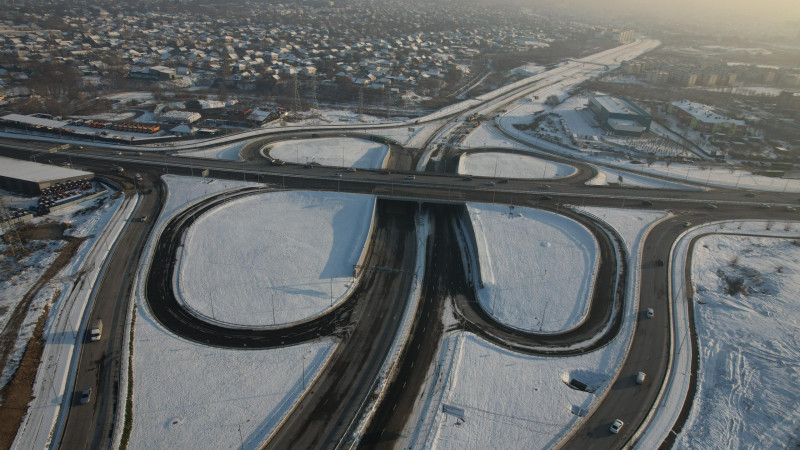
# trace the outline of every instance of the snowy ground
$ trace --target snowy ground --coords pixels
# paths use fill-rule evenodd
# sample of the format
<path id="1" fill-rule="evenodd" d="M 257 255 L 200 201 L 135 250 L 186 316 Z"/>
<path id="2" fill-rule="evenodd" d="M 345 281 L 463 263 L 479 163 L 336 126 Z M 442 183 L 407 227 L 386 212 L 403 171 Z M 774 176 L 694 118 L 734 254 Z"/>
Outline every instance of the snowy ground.
<path id="1" fill-rule="evenodd" d="M 483 148 L 490 147 L 529 150 L 529 147 L 512 140 L 498 133 L 493 127 L 489 127 L 484 124 L 481 124 L 470 132 L 463 140 L 460 146 L 462 148 Z"/>
<path id="2" fill-rule="evenodd" d="M 257 448 L 285 416 L 326 362 L 336 345 L 334 341 L 326 339 L 311 343 L 278 349 L 250 351 L 217 349 L 188 342 L 164 330 L 151 316 L 142 298 L 143 284 L 137 286 L 137 315 L 134 339 L 134 417 L 130 448 L 195 448 L 199 441 L 212 448 L 235 448 L 244 443 L 245 448 Z M 176 211 L 216 192 L 256 185 L 251 183 L 172 176 L 164 176 L 168 189 L 167 203 L 156 227 L 161 228 Z M 280 231 L 298 225 L 287 221 L 274 226 Z M 277 222 L 286 217 L 281 214 L 270 215 Z M 148 255 L 152 254 L 153 241 L 148 244 Z M 268 236 L 262 229 L 254 236 Z"/>
<path id="3" fill-rule="evenodd" d="M 181 298 L 196 313 L 225 323 L 248 326 L 263 326 L 295 322 L 320 314 L 345 297 L 352 285 L 353 265 L 357 263 L 366 244 L 373 216 L 374 198 L 370 196 L 321 192 L 305 192 L 292 191 L 268 193 L 245 197 L 218 207 L 200 217 L 187 233 L 180 258 L 178 286 Z"/>
<path id="4" fill-rule="evenodd" d="M 638 272 L 630 273 L 624 325 L 617 339 L 602 349 L 580 356 L 557 358 L 523 356 L 485 342 L 472 334 L 458 331 L 446 334 L 435 366 L 428 371 L 428 381 L 421 399 L 416 405 L 411 427 L 403 431 L 404 448 L 426 448 L 449 449 L 482 448 L 533 449 L 555 447 L 569 429 L 580 422 L 577 412 L 591 410 L 602 396 L 624 358 L 631 336 L 636 313 Z M 666 216 L 663 212 L 593 208 L 590 212 L 611 224 L 619 233 L 628 248 L 632 266 L 638 264 L 640 247 L 648 229 L 657 221 Z M 598 389 L 591 393 L 569 389 L 563 380 L 575 377 Z M 456 415 L 442 413 L 443 405 L 463 409 L 464 420 L 459 420 Z"/>
<path id="5" fill-rule="evenodd" d="M 142 91 L 138 92 L 133 91 L 131 92 L 125 92 L 109 95 L 105 97 L 106 99 L 118 102 L 145 102 L 152 101 L 154 97 L 151 92 L 146 92 Z"/>
<path id="6" fill-rule="evenodd" d="M 727 221 L 712 223 L 689 229 L 674 246 L 670 270 L 672 274 L 672 319 L 676 326 L 671 331 L 674 349 L 667 380 L 662 388 L 657 407 L 652 410 L 638 441 L 638 448 L 655 448 L 667 437 L 679 415 L 688 391 L 691 372 L 691 348 L 684 343 L 689 335 L 685 277 L 689 246 L 693 239 L 710 234 L 739 234 L 749 236 L 777 237 L 797 241 L 800 237 L 800 223 L 789 221 Z M 776 296 L 780 299 L 776 301 L 766 295 L 754 300 L 729 298 L 725 307 L 724 298 L 717 301 L 708 301 L 705 305 L 695 302 L 695 309 L 715 315 L 735 314 L 738 308 L 742 316 L 751 315 L 743 321 L 734 321 L 733 326 L 737 339 L 742 339 L 743 359 L 757 345 L 763 345 L 768 351 L 756 357 L 762 357 L 767 361 L 786 345 L 786 341 L 764 341 L 757 333 L 772 333 L 762 328 L 766 320 L 772 328 L 777 322 L 768 320 L 768 316 L 785 305 L 784 299 L 792 299 L 797 287 L 791 287 L 791 293 L 785 297 L 782 292 Z M 730 257 L 726 263 L 734 262 L 732 250 L 740 253 L 736 263 L 744 267 L 743 261 L 751 262 L 753 253 L 762 254 L 761 260 L 751 266 L 765 268 L 766 278 L 780 279 L 785 277 L 772 274 L 782 265 L 784 270 L 797 267 L 796 256 L 788 255 L 788 259 L 795 262 L 786 265 L 780 258 L 786 253 L 778 252 L 778 257 L 773 258 L 769 246 L 749 245 L 746 236 L 736 236 L 734 240 L 746 242 L 741 247 L 731 244 L 729 249 L 722 248 Z M 748 331 L 736 327 L 751 320 L 760 327 Z M 715 292 L 712 288 L 720 285 L 705 285 L 709 289 L 697 295 L 714 297 Z M 720 331 L 729 325 L 725 323 L 713 331 L 729 337 L 728 331 Z M 796 316 L 796 311 L 792 310 L 785 315 L 790 318 Z M 746 442 L 742 442 L 744 447 L 764 448 L 759 445 L 748 446 Z M 716 262 L 712 261 L 708 266 L 716 273 L 716 267 L 710 267 Z M 774 304 L 761 305 L 762 299 Z M 777 411 L 777 415 L 785 415 L 786 411 Z M 743 401 L 745 412 L 749 402 Z M 708 249 L 710 254 L 714 249 L 713 245 Z M 777 447 L 788 447 L 788 443 Z M 791 359 L 793 354 L 789 353 L 787 357 Z M 780 280 L 783 288 L 785 280 Z M 727 383 L 721 378 L 720 383 Z"/>
<path id="7" fill-rule="evenodd" d="M 800 378 L 800 340 L 797 333 L 797 325 L 800 321 L 797 294 L 800 290 L 800 240 L 722 235 L 702 237 L 695 243 L 692 266 L 692 280 L 696 287 L 695 304 L 695 319 L 700 351 L 700 367 L 697 393 L 692 412 L 675 445 L 682 448 L 795 448 L 800 442 L 800 411 L 797 407 L 796 381 Z"/>
<path id="8" fill-rule="evenodd" d="M 20 260 L 0 255 L 0 266 L 3 270 L 0 276 L 0 329 L 4 328 L 11 312 L 58 256 L 57 251 L 65 245 L 63 240 L 42 240 L 28 242 L 25 246 L 34 251 Z M 109 194 L 62 209 L 40 218 L 33 219 L 29 224 L 36 224 L 48 221 L 59 223 L 70 222 L 72 227 L 65 234 L 78 237 L 84 237 L 100 234 L 112 216 L 119 208 L 121 200 L 110 200 Z M 0 379 L 0 386 L 5 385 L 15 371 L 34 329 L 36 321 L 44 306 L 51 303 L 57 290 L 63 289 L 64 283 L 70 283 L 77 269 L 74 262 L 66 267 L 43 288 L 34 299 L 17 337 L 14 349 Z M 94 242 L 83 243 L 76 255 L 76 262 L 80 263 L 88 248 Z M 6 250 L 4 243 L 0 248 Z M 96 209 L 92 208 L 97 205 L 101 205 Z"/>
<path id="9" fill-rule="evenodd" d="M 482 307 L 501 322 L 522 329 L 543 332 L 557 332 L 571 329 L 584 319 L 590 303 L 599 256 L 597 243 L 589 230 L 571 219 L 543 210 L 519 207 L 512 209 L 503 205 L 467 204 L 474 231 L 483 287 L 477 291 Z"/>
<path id="10" fill-rule="evenodd" d="M 389 146 L 362 139 L 344 138 L 322 138 L 316 139 L 283 141 L 273 145 L 269 153 L 272 158 L 279 159 L 288 162 L 302 164 L 314 162 L 321 165 L 338 167 L 373 168 L 381 168 L 385 162 L 389 152 Z"/>
<path id="11" fill-rule="evenodd" d="M 672 163 L 668 166 L 664 163 L 658 162 L 649 167 L 643 164 L 635 168 L 646 173 L 650 172 L 705 185 L 721 186 L 755 190 L 770 191 L 800 192 L 800 180 L 768 177 L 754 174 L 748 171 L 736 169 L 732 167 L 725 167 L 713 166 L 705 167 L 701 165 L 679 164 Z"/>
<path id="12" fill-rule="evenodd" d="M 508 73 L 522 75 L 527 77 L 536 75 L 545 71 L 547 69 L 543 66 L 538 65 L 536 64 L 530 63 L 518 67 L 512 70 Z"/>
<path id="13" fill-rule="evenodd" d="M 567 177 L 575 173 L 577 169 L 567 165 L 541 159 L 529 155 L 492 152 L 474 153 L 464 154 L 459 161 L 458 174 L 465 174 L 503 178 L 551 179 Z"/>
<path id="14" fill-rule="evenodd" d="M 649 177 L 623 171 L 605 168 L 598 168 L 598 175 L 585 183 L 588 185 L 596 186 L 611 185 L 620 185 L 625 186 L 685 190 L 703 190 L 699 187 Z"/>
<path id="15" fill-rule="evenodd" d="M 132 449 L 151 448 L 192 449 L 200 443 L 207 448 L 238 448 L 243 441 L 245 448 L 257 448 L 283 418 L 325 362 L 335 347 L 335 341 L 327 339 L 281 349 L 252 351 L 219 349 L 185 341 L 164 330 L 140 303 L 138 308 L 134 338 L 134 417 L 130 443 Z"/>
<path id="16" fill-rule="evenodd" d="M 702 165 L 656 162 L 651 165 L 643 164 L 630 164 L 630 160 L 620 157 L 604 155 L 591 155 L 573 148 L 551 142 L 534 136 L 528 132 L 516 129 L 513 124 L 529 124 L 531 120 L 531 115 L 542 110 L 542 105 L 522 100 L 510 108 L 507 114 L 503 115 L 497 122 L 503 131 L 525 142 L 530 143 L 545 150 L 577 158 L 589 162 L 599 162 L 609 165 L 614 165 L 645 176 L 649 174 L 657 174 L 671 178 L 677 181 L 689 181 L 703 185 L 740 188 L 767 191 L 800 192 L 800 180 L 766 177 L 730 167 L 714 166 L 707 167 Z"/>
<path id="17" fill-rule="evenodd" d="M 180 153 L 181 156 L 187 156 L 199 158 L 223 160 L 241 161 L 243 160 L 240 154 L 241 149 L 253 141 L 243 141 L 237 143 L 224 145 L 205 149 Z"/>

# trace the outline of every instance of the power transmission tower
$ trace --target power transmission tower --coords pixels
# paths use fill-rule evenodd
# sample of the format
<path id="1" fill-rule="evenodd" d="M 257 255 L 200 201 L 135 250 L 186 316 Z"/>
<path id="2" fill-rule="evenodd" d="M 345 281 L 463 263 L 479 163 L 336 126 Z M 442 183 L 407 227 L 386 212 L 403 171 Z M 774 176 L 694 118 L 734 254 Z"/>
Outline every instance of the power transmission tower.
<path id="1" fill-rule="evenodd" d="M 315 73 L 312 78 L 312 106 L 313 104 L 312 118 L 316 121 L 319 115 L 318 111 L 317 88 L 317 78 Z"/>
<path id="2" fill-rule="evenodd" d="M 17 231 L 16 227 L 11 224 L 12 216 L 6 206 L 6 200 L 4 197 L 0 197 L 0 224 L 5 223 L 0 229 L 4 228 L 8 229 L 4 238 L 12 252 L 13 256 L 16 258 L 17 254 L 22 252 L 23 248 L 22 242 Z"/>
<path id="3" fill-rule="evenodd" d="M 293 74 L 293 96 L 294 106 L 293 104 L 294 112 L 294 118 L 296 121 L 299 120 L 300 101 L 299 92 L 299 85 L 297 74 Z"/>
<path id="4" fill-rule="evenodd" d="M 358 112 L 358 119 L 359 121 L 363 121 L 364 108 L 364 98 L 363 87 L 359 87 L 359 94 L 358 99 L 359 103 Z"/>

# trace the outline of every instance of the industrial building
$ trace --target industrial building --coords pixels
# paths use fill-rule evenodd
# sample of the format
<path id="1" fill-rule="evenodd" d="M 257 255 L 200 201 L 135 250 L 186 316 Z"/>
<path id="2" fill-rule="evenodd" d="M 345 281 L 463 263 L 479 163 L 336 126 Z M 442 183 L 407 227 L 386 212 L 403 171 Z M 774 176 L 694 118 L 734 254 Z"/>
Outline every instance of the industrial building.
<path id="1" fill-rule="evenodd" d="M 43 189 L 59 184 L 63 184 L 70 181 L 85 180 L 95 178 L 93 173 L 74 169 L 9 158 L 0 157 L 0 186 L 4 189 L 34 195 L 40 194 Z"/>
<path id="2" fill-rule="evenodd" d="M 693 129 L 706 133 L 724 134 L 738 136 L 743 136 L 746 132 L 746 123 L 742 120 L 732 119 L 715 112 L 711 106 L 685 100 L 671 102 L 667 106 L 667 111 L 672 114 L 678 117 L 682 122 L 686 123 Z"/>
<path id="3" fill-rule="evenodd" d="M 615 135 L 640 137 L 644 132 L 649 130 L 652 121 L 652 117 L 632 102 L 623 99 L 606 96 L 594 95 L 590 97 L 588 106 L 589 110 L 594 114 L 600 124 Z"/>

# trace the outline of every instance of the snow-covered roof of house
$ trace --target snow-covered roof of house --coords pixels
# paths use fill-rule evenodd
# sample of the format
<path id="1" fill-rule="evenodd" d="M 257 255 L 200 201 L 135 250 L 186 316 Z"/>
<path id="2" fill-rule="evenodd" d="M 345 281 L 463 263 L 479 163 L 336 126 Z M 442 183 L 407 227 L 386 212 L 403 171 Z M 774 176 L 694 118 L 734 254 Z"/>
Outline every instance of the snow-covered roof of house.
<path id="1" fill-rule="evenodd" d="M 93 173 L 57 166 L 10 158 L 0 157 L 0 176 L 24 180 L 32 182 L 39 182 L 69 178 L 83 177 L 90 178 L 94 176 Z"/>

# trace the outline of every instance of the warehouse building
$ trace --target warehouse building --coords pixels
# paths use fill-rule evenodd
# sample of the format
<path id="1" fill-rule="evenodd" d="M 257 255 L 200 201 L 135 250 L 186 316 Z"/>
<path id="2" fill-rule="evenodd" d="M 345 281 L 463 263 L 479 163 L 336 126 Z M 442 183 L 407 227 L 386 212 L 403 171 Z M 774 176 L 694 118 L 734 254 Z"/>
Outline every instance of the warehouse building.
<path id="1" fill-rule="evenodd" d="M 94 178 L 94 173 L 62 167 L 9 158 L 0 157 L 0 186 L 4 189 L 34 195 L 40 194 L 43 189 L 59 184 L 63 184 L 69 181 L 85 180 Z"/>
<path id="2" fill-rule="evenodd" d="M 608 96 L 594 95 L 590 97 L 588 106 L 589 110 L 594 114 L 600 124 L 610 132 L 615 135 L 640 137 L 644 132 L 649 130 L 652 121 L 652 117 L 632 102 L 622 99 Z"/>
<path id="3" fill-rule="evenodd" d="M 691 128 L 704 133 L 725 134 L 735 136 L 742 136 L 746 134 L 747 126 L 743 120 L 733 119 L 717 113 L 711 106 L 686 100 L 670 102 L 667 106 L 667 111 L 671 114 L 675 115 L 681 121 L 688 124 Z"/>

